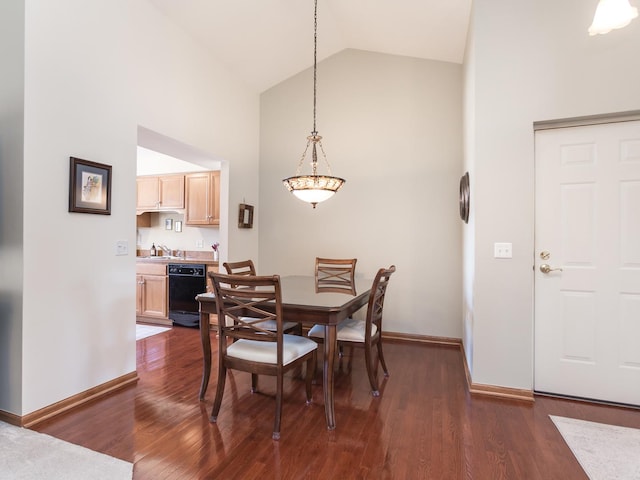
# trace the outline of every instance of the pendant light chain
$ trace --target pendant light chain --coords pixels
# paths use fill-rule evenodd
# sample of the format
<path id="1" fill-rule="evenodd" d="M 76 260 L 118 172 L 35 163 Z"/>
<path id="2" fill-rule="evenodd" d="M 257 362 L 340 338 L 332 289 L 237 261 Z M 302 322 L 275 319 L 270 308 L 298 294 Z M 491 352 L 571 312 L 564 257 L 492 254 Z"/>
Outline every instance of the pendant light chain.
<path id="1" fill-rule="evenodd" d="M 311 132 L 313 137 L 317 137 L 316 118 L 316 113 L 317 81 L 317 0 L 315 0 L 314 5 L 314 60 L 313 83 L 313 131 Z M 312 149 L 312 175 L 317 177 L 317 152 L 316 145 L 317 141 L 314 138 Z"/>
<path id="2" fill-rule="evenodd" d="M 316 143 L 320 148 L 321 152 L 327 168 L 328 174 L 332 175 L 330 163 L 327 158 L 322 145 L 321 139 L 318 135 L 316 124 L 317 84 L 317 0 L 315 0 L 314 17 L 314 57 L 313 64 L 314 62 L 313 79 L 313 126 L 312 137 L 318 137 L 314 143 L 312 149 L 312 165 L 313 175 L 317 175 L 317 158 Z M 304 155 L 306 155 L 306 148 Z"/>
<path id="3" fill-rule="evenodd" d="M 313 128 L 312 135 L 317 135 L 316 122 L 316 107 L 317 85 L 317 0 L 315 0 L 314 17 L 314 60 L 313 83 Z"/>

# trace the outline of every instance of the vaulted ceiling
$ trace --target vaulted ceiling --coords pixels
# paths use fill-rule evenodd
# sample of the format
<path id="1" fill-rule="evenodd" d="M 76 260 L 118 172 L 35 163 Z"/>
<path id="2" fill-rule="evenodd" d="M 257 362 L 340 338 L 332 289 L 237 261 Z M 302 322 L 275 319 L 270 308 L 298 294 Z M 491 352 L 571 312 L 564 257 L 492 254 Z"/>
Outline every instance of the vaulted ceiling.
<path id="1" fill-rule="evenodd" d="M 208 48 L 217 60 L 224 62 L 231 71 L 241 76 L 249 84 L 261 92 L 313 65 L 313 0 L 149 0 L 153 5 Z M 462 63 L 472 0 L 318 0 L 318 62 L 344 49 L 350 48 L 457 63 Z"/>

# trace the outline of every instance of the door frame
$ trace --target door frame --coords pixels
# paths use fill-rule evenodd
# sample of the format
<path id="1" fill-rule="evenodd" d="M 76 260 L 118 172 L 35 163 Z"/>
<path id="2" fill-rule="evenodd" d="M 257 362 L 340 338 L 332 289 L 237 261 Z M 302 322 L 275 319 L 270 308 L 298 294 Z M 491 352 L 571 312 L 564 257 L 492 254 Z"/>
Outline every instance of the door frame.
<path id="1" fill-rule="evenodd" d="M 542 121 L 537 121 L 533 123 L 534 138 L 534 173 L 536 169 L 535 142 L 535 134 L 539 131 L 554 129 L 599 125 L 636 121 L 640 121 L 640 110 L 591 115 L 587 116 L 565 118 Z M 533 262 L 532 275 L 536 275 L 535 268 L 535 253 L 536 241 L 535 218 L 536 192 L 534 187 L 534 196 L 533 200 L 534 204 L 534 232 L 532 258 Z M 532 314 L 533 340 L 535 342 L 536 317 L 535 314 L 535 300 L 537 293 L 535 287 L 535 277 L 533 283 L 534 287 L 533 294 Z M 535 360 L 536 349 L 534 344 L 532 350 L 532 368 L 534 369 L 532 377 L 533 394 L 537 393 L 535 382 Z"/>
<path id="2" fill-rule="evenodd" d="M 544 130 L 553 129 L 605 124 L 610 123 L 617 123 L 631 121 L 636 121 L 640 120 L 640 110 L 634 110 L 632 111 L 593 115 L 588 116 L 574 117 L 541 121 L 537 121 L 533 123 L 533 127 L 534 133 L 540 130 Z"/>

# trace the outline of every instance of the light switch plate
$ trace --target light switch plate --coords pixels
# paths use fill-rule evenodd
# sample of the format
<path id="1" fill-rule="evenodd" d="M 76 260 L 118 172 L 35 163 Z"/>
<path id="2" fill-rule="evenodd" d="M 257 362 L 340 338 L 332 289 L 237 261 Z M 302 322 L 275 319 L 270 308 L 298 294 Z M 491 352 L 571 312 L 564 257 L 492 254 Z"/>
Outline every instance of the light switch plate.
<path id="1" fill-rule="evenodd" d="M 115 255 L 117 256 L 121 256 L 128 255 L 128 243 L 125 239 L 120 241 L 116 241 L 115 250 Z"/>
<path id="2" fill-rule="evenodd" d="M 494 243 L 494 258 L 512 258 L 512 243 Z"/>

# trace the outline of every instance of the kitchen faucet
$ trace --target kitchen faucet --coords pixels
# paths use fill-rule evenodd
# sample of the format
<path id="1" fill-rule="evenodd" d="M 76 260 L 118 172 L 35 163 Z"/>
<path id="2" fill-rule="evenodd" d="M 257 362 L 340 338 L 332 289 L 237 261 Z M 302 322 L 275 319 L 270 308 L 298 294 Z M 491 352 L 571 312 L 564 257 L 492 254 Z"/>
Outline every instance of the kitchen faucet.
<path id="1" fill-rule="evenodd" d="M 165 255 L 170 256 L 172 256 L 172 251 L 166 245 L 162 244 L 163 245 L 159 245 L 159 248 L 163 251 Z"/>

